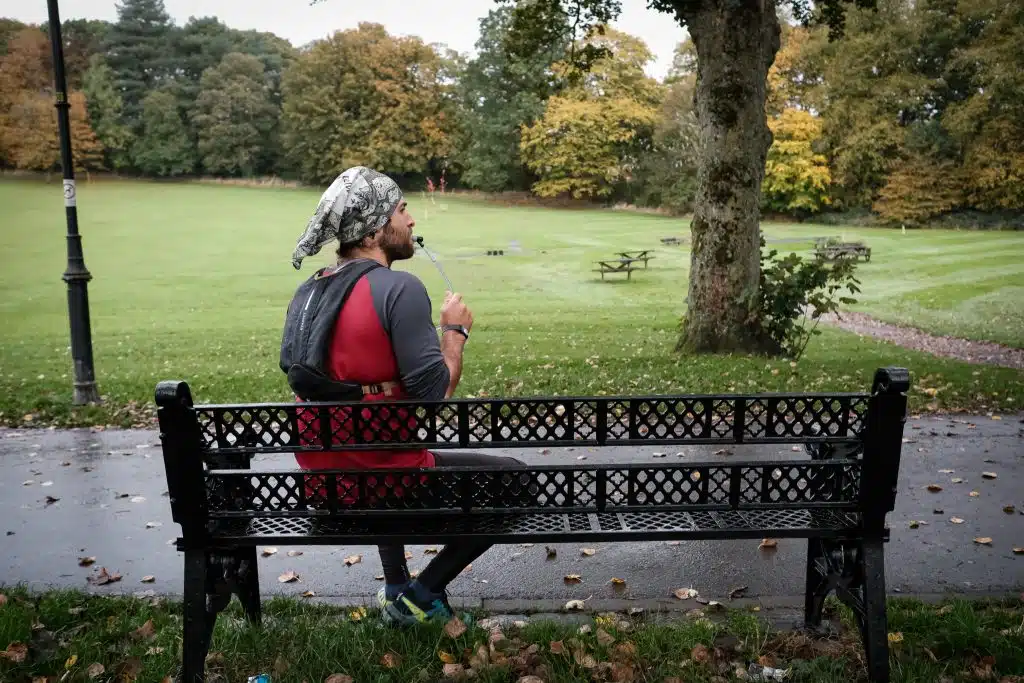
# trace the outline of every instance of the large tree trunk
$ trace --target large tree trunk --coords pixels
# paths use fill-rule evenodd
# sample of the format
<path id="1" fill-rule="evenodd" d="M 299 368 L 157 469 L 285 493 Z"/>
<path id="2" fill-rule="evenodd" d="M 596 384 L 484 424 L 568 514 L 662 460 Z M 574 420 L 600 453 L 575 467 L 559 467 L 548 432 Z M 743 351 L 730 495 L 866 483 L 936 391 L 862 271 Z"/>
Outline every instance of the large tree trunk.
<path id="1" fill-rule="evenodd" d="M 759 206 L 766 155 L 772 140 L 765 116 L 766 76 L 780 45 L 780 28 L 776 15 L 775 0 L 705 0 L 685 19 L 699 58 L 695 102 L 699 128 L 698 181 L 692 225 L 692 246 L 687 313 L 679 347 L 698 352 L 752 351 L 760 349 L 757 321 L 759 278 Z"/>

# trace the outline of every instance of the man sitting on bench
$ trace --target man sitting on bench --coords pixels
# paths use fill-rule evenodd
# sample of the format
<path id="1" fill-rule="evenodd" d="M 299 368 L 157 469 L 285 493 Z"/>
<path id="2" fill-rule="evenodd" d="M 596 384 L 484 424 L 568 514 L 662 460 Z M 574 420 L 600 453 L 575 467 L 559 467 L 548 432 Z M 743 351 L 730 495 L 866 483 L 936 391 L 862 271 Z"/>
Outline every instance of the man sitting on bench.
<path id="1" fill-rule="evenodd" d="M 304 257 L 318 253 L 324 244 L 337 239 L 338 264 L 320 275 L 324 278 L 364 261 L 379 263 L 356 281 L 337 318 L 325 358 L 325 369 L 334 380 L 348 380 L 362 385 L 363 401 L 398 399 L 439 400 L 453 396 L 462 374 L 463 350 L 473 323 L 473 316 L 459 294 L 448 291 L 440 312 L 441 340 L 432 321 L 431 303 L 424 284 L 413 274 L 391 269 L 391 264 L 414 256 L 413 220 L 399 186 L 388 177 L 363 166 L 345 170 L 323 195 L 293 254 L 293 265 L 298 269 Z M 430 619 L 449 619 L 452 614 L 445 587 L 490 545 L 466 542 L 444 547 L 415 580 L 411 580 L 402 544 L 378 546 L 386 584 L 377 594 L 385 622 L 410 625 Z M 437 453 L 421 450 L 360 450 L 297 454 L 297 462 L 303 469 L 394 469 L 442 466 L 523 465 L 518 459 L 490 455 Z"/>

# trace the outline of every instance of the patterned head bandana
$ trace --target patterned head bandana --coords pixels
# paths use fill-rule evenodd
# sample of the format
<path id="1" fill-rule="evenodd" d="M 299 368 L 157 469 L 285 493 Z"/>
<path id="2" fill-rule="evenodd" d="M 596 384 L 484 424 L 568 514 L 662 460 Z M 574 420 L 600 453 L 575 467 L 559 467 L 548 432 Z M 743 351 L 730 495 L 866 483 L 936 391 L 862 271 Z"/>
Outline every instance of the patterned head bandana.
<path id="1" fill-rule="evenodd" d="M 395 182 L 387 176 L 363 166 L 356 166 L 346 170 L 337 177 L 321 197 L 316 210 L 293 252 L 292 263 L 295 269 L 300 269 L 303 258 L 319 253 L 323 245 L 335 239 L 341 244 L 356 242 L 384 227 L 402 200 L 403 193 Z"/>

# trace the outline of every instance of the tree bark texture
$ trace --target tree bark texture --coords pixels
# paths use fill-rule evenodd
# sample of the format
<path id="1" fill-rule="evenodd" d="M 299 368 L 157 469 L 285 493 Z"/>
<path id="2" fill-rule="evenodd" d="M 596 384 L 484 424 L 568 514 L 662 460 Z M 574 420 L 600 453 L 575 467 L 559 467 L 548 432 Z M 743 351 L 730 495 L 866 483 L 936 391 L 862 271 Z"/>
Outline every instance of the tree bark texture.
<path id="1" fill-rule="evenodd" d="M 775 0 L 703 0 L 685 19 L 699 58 L 695 102 L 699 131 L 697 188 L 692 226 L 692 248 L 687 311 L 679 347 L 698 352 L 755 351 L 761 348 L 757 322 L 760 259 L 759 236 L 759 205 L 767 151 L 773 140 L 765 118 L 766 76 L 780 46 L 780 33 Z"/>

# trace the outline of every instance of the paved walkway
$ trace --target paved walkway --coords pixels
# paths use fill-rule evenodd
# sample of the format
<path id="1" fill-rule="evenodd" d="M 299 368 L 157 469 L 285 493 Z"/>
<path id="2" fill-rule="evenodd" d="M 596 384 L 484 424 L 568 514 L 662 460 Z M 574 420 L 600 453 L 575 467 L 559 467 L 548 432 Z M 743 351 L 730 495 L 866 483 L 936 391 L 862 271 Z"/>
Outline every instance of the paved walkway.
<path id="1" fill-rule="evenodd" d="M 0 430 L 0 584 L 24 583 L 36 589 L 52 586 L 76 587 L 102 593 L 129 593 L 152 590 L 160 594 L 181 594 L 182 558 L 169 543 L 180 530 L 171 522 L 158 437 L 154 431 Z M 896 508 L 888 517 L 893 539 L 886 547 L 888 585 L 891 593 L 918 594 L 1024 591 L 1024 556 L 1015 556 L 1011 550 L 1024 544 L 1024 415 L 1004 415 L 999 421 L 986 416 L 924 417 L 908 421 Z M 733 587 L 748 586 L 747 596 L 775 601 L 803 595 L 805 541 L 780 540 L 776 551 L 759 551 L 757 541 L 594 544 L 595 554 L 584 558 L 577 544 L 558 545 L 556 559 L 547 559 L 544 547 L 497 546 L 452 584 L 453 596 L 500 609 L 555 608 L 569 599 L 592 599 L 589 606 L 633 604 L 680 605 L 671 595 L 676 588 L 692 586 L 709 599 L 723 599 Z M 373 547 L 303 547 L 301 556 L 288 557 L 289 547 L 259 561 L 264 593 L 298 595 L 307 590 L 346 601 L 362 601 L 376 589 L 380 565 Z M 516 455 L 530 462 L 575 462 L 581 455 L 595 463 L 621 460 L 660 463 L 651 449 L 609 449 L 602 454 L 585 449 L 519 450 Z M 769 459 L 794 457 L 788 446 L 734 447 L 732 455 L 715 455 L 712 447 L 686 447 L 668 458 L 732 458 Z M 123 576 L 119 582 L 94 587 L 85 580 L 102 566 Z M 423 547 L 413 547 L 412 569 L 424 567 L 430 558 Z M 261 461 L 267 466 L 293 466 L 289 456 L 269 456 Z M 288 570 L 298 573 L 302 582 L 280 584 L 276 577 Z M 364 561 L 346 569 L 341 559 L 359 552 Z M 562 577 L 579 573 L 583 582 L 567 586 Z M 79 557 L 96 557 L 92 567 L 79 566 Z M 627 580 L 624 589 L 612 588 L 613 576 Z M 992 545 L 974 543 L 975 537 L 991 537 Z M 943 491 L 932 493 L 925 488 L 935 482 Z M 916 519 L 927 523 L 913 530 L 908 524 Z M 982 472 L 996 473 L 996 479 L 983 478 Z"/>

